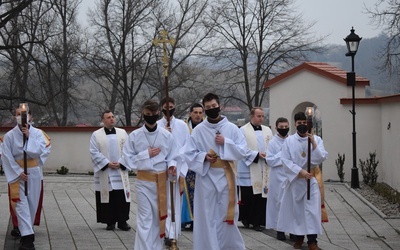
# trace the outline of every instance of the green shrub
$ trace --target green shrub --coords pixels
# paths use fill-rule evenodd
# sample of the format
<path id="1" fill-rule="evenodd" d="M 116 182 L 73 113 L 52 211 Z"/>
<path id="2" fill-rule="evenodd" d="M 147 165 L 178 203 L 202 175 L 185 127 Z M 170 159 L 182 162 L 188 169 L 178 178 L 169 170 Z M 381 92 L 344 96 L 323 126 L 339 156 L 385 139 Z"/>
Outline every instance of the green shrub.
<path id="1" fill-rule="evenodd" d="M 136 176 L 136 172 L 132 171 L 134 170 L 129 170 L 128 173 L 129 176 Z"/>
<path id="2" fill-rule="evenodd" d="M 61 166 L 61 169 L 58 169 L 56 170 L 57 174 L 64 175 L 68 174 L 69 170 L 69 169 L 64 166 Z"/>
<path id="3" fill-rule="evenodd" d="M 341 183 L 345 182 L 344 181 L 344 177 L 345 175 L 344 170 L 345 154 L 343 154 L 343 156 L 338 153 L 338 159 L 335 160 L 335 163 L 337 168 L 337 172 Z"/>
<path id="4" fill-rule="evenodd" d="M 369 156 L 369 160 L 367 157 L 366 161 L 361 161 L 363 160 L 359 159 L 359 163 L 362 173 L 363 178 L 363 182 L 367 185 L 371 187 L 373 187 L 376 183 L 378 176 L 377 170 L 376 169 L 379 163 L 380 162 L 376 160 L 376 152 L 372 153 L 370 151 Z"/>
<path id="5" fill-rule="evenodd" d="M 88 175 L 94 175 L 94 172 L 92 171 L 88 171 Z"/>

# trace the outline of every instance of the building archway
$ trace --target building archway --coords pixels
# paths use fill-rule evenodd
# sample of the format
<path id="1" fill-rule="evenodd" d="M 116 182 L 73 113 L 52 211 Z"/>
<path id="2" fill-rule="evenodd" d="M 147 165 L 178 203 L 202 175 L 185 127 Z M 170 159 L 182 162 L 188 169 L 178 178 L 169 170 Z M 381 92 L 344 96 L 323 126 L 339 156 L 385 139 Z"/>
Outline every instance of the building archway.
<path id="1" fill-rule="evenodd" d="M 314 114 L 313 125 L 314 133 L 322 138 L 322 123 L 321 112 L 317 105 L 311 102 L 303 102 L 299 104 L 293 109 L 290 121 L 290 130 L 292 131 L 292 135 L 296 130 L 294 122 L 294 115 L 299 112 L 305 112 L 306 108 L 309 107 L 313 107 L 314 109 Z"/>

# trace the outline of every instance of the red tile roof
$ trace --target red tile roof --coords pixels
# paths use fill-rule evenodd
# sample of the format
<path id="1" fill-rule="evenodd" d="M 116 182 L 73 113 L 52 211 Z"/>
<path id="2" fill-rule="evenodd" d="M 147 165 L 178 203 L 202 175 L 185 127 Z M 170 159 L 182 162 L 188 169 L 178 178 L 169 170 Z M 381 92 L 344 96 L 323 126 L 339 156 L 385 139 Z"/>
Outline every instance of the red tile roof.
<path id="1" fill-rule="evenodd" d="M 306 70 L 317 74 L 331 79 L 343 84 L 347 85 L 347 72 L 343 70 L 333 66 L 327 63 L 321 62 L 304 62 L 304 63 L 272 79 L 265 82 L 264 84 L 264 88 L 267 88 L 280 81 L 301 71 Z M 361 85 L 369 85 L 370 82 L 366 77 L 356 76 L 356 85 L 360 86 Z"/>
<path id="2" fill-rule="evenodd" d="M 377 96 L 369 98 L 359 98 L 355 99 L 357 104 L 368 104 L 387 103 L 399 103 L 400 101 L 400 94 L 394 94 L 396 95 L 384 96 L 381 97 Z M 352 104 L 352 99 L 350 98 L 341 98 L 340 100 L 340 104 Z"/>

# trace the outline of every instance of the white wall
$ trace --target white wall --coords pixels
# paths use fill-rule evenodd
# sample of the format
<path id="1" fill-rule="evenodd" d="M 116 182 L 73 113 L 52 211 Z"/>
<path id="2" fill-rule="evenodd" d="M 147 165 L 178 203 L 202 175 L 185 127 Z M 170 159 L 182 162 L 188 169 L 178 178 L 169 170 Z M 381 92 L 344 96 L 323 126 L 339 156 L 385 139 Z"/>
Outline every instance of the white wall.
<path id="1" fill-rule="evenodd" d="M 352 109 L 351 104 L 347 105 L 340 104 L 340 98 L 351 98 L 351 87 L 333 80 L 305 70 L 303 70 L 275 84 L 270 87 L 270 119 L 271 127 L 275 129 L 275 122 L 277 118 L 282 116 L 289 119 L 291 126 L 290 134 L 295 132 L 293 116 L 297 111 L 303 111 L 309 102 L 317 106 L 321 113 L 322 125 L 322 135 L 325 147 L 329 154 L 328 160 L 323 163 L 323 176 L 324 180 L 330 179 L 337 180 L 339 179 L 335 162 L 338 157 L 338 153 L 346 155 L 345 166 L 345 181 L 351 181 L 351 169 L 353 164 L 352 149 L 352 114 L 348 111 Z M 369 156 L 369 152 L 374 152 L 376 149 L 377 157 L 381 163 L 382 155 L 381 124 L 380 125 L 381 116 L 380 105 L 363 104 L 361 105 L 356 104 L 356 122 L 357 168 L 359 159 L 365 160 Z M 364 87 L 356 87 L 356 97 L 360 98 L 364 92 Z M 382 170 L 383 165 L 379 164 L 379 181 L 386 180 Z M 359 179 L 362 180 L 361 170 L 359 168 Z"/>
<path id="2" fill-rule="evenodd" d="M 385 182 L 391 186 L 399 191 L 400 189 L 400 122 L 400 103 L 386 103 L 381 105 L 382 107 L 381 118 L 380 122 L 381 128 L 381 135 L 383 143 L 382 148 L 382 154 L 378 156 L 380 161 L 379 165 L 384 167 L 380 174 Z M 390 121 L 390 127 L 388 130 L 388 124 Z"/>
<path id="3" fill-rule="evenodd" d="M 89 171 L 93 171 L 93 167 L 91 161 L 89 150 L 89 143 L 92 132 L 73 132 L 69 131 L 65 132 L 61 131 L 52 132 L 50 131 L 46 131 L 46 127 L 42 129 L 51 137 L 51 152 L 49 157 L 44 167 L 43 172 L 55 172 L 63 166 L 67 167 L 70 173 L 88 173 Z"/>

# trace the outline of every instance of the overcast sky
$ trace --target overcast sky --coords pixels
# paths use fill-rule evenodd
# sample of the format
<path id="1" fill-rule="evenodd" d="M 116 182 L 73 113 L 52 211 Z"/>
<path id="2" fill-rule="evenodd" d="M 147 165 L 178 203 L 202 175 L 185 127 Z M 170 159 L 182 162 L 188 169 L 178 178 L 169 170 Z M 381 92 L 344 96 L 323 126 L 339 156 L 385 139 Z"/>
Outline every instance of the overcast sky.
<path id="1" fill-rule="evenodd" d="M 369 16 L 362 12 L 365 12 L 364 4 L 371 9 L 378 0 L 295 0 L 295 4 L 299 7 L 299 11 L 304 14 L 304 19 L 308 22 L 316 21 L 317 22 L 313 28 L 316 35 L 323 36 L 329 35 L 325 41 L 330 44 L 345 44 L 343 38 L 350 34 L 350 29 L 353 26 L 357 35 L 364 38 L 370 38 L 379 35 L 380 31 L 370 23 Z M 85 24 L 87 10 L 89 7 L 93 8 L 95 0 L 85 0 L 81 2 L 79 18 Z"/>
<path id="2" fill-rule="evenodd" d="M 351 27 L 353 26 L 357 35 L 364 38 L 370 38 L 379 35 L 380 31 L 374 25 L 370 24 L 370 20 L 368 15 L 364 13 L 366 12 L 364 5 L 371 9 L 378 0 L 296 0 L 297 5 L 299 6 L 299 10 L 304 14 L 304 18 L 308 21 L 317 21 L 313 29 L 318 35 L 330 35 L 326 40 L 326 43 L 337 44 L 346 44 L 343 40 L 350 32 Z"/>

